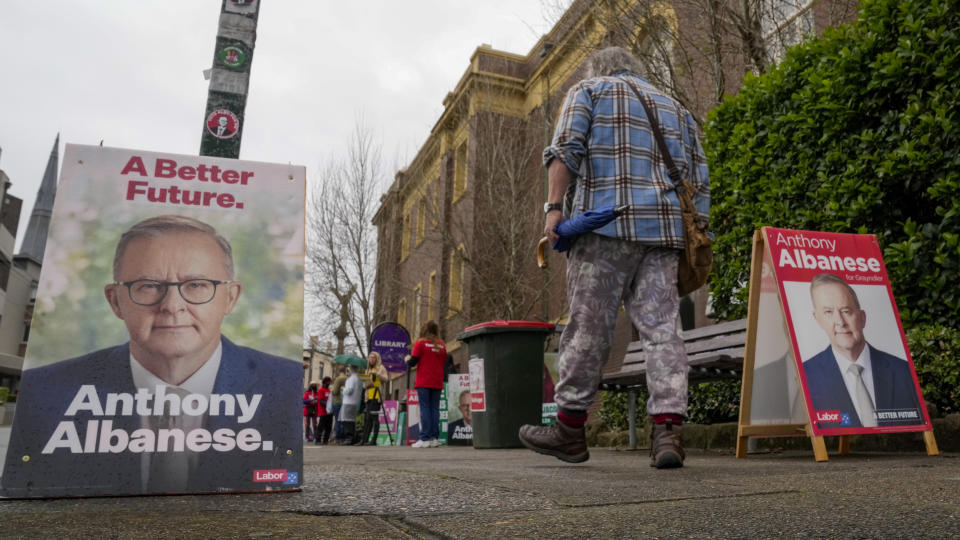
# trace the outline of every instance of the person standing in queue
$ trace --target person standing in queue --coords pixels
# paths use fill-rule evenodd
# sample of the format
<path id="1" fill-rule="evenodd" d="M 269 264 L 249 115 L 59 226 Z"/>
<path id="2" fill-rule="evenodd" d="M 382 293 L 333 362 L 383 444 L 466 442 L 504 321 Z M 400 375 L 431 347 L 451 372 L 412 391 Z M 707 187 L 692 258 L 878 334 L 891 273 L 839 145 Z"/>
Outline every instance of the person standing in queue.
<path id="1" fill-rule="evenodd" d="M 318 389 L 317 381 L 313 381 L 303 395 L 302 400 L 304 405 L 303 409 L 305 441 L 313 443 L 317 428 Z"/>
<path id="2" fill-rule="evenodd" d="M 318 400 L 318 405 L 317 426 L 315 434 L 315 440 L 317 445 L 326 445 L 329 441 L 332 429 L 332 422 L 333 418 L 332 411 L 332 395 L 330 387 L 332 381 L 331 377 L 327 376 L 322 379 L 321 387 L 317 390 Z"/>
<path id="3" fill-rule="evenodd" d="M 439 337 L 438 323 L 430 319 L 421 326 L 418 340 L 414 344 L 411 354 L 404 357 L 408 367 L 417 367 L 415 386 L 418 395 L 421 418 L 419 440 L 411 446 L 420 448 L 441 446 L 438 440 L 439 432 L 439 403 L 444 381 L 444 366 L 447 360 L 447 354 L 444 342 Z"/>
<path id="4" fill-rule="evenodd" d="M 379 416 L 381 411 L 382 399 L 381 389 L 385 388 L 388 378 L 388 373 L 382 363 L 380 354 L 375 351 L 371 351 L 368 356 L 368 373 L 370 380 L 362 382 L 366 392 L 365 401 L 365 415 L 361 445 L 376 445 L 379 431 Z"/>
<path id="5" fill-rule="evenodd" d="M 333 430 L 333 439 L 335 444 L 343 444 L 343 427 L 339 414 L 341 410 L 343 401 L 342 395 L 342 391 L 347 379 L 346 369 L 343 365 L 336 369 L 336 376 L 332 384 L 331 391 L 333 398 L 332 406 Z"/>
<path id="6" fill-rule="evenodd" d="M 343 400 L 338 420 L 343 424 L 342 433 L 343 438 L 340 444 L 351 445 L 356 444 L 356 425 L 359 407 L 362 398 L 363 392 L 362 384 L 359 379 L 356 366 L 350 365 L 348 368 L 349 376 L 343 386 L 342 393 Z"/>

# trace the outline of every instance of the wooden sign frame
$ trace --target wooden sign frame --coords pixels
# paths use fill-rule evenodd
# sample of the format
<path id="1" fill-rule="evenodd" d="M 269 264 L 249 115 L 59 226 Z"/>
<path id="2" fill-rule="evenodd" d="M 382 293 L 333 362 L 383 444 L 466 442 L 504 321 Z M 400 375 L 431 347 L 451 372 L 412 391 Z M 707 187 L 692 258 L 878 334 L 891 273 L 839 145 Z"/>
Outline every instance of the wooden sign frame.
<path id="1" fill-rule="evenodd" d="M 801 367 L 803 363 L 799 356 L 795 334 L 790 322 L 783 291 L 772 267 L 771 252 L 767 243 L 768 227 L 755 232 L 753 241 L 746 338 L 736 453 L 737 458 L 747 458 L 749 437 L 782 437 L 805 436 L 810 438 L 816 461 L 823 462 L 829 459 L 824 436 L 835 435 L 839 436 L 838 454 L 848 454 L 851 448 L 850 435 L 864 433 L 921 432 L 928 455 L 938 455 L 938 451 L 931 423 L 921 398 L 920 414 L 926 422 L 913 425 L 890 428 L 877 427 L 833 428 L 825 429 L 822 424 L 815 424 L 809 390 Z M 792 416 L 787 415 L 771 421 L 757 422 L 752 417 L 755 393 L 754 381 L 758 347 L 758 329 L 762 321 L 768 321 L 777 317 L 783 320 L 785 343 L 779 344 L 786 349 L 785 358 L 793 367 L 788 369 L 802 398 L 794 402 Z M 776 308 L 769 305 L 771 280 L 776 284 Z M 768 301 L 761 303 L 761 296 L 765 291 Z M 899 318 L 894 304 L 893 309 L 899 326 Z M 881 269 L 884 279 L 887 275 L 880 261 Z M 783 399 L 789 401 L 791 397 L 784 392 Z M 785 402 L 786 410 L 791 409 L 790 404 Z M 772 309 L 778 309 L 780 313 L 771 313 Z M 805 231 L 788 231 L 800 234 Z"/>

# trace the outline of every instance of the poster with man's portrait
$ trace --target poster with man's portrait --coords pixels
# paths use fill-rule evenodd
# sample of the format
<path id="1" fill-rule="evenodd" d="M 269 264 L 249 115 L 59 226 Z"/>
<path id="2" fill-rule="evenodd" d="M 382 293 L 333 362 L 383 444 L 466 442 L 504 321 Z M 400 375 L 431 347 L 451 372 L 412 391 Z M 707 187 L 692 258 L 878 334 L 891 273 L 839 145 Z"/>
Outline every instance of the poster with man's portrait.
<path id="1" fill-rule="evenodd" d="M 764 228 L 770 257 L 784 306 L 784 314 L 798 368 L 814 435 L 838 435 L 862 433 L 920 431 L 931 427 L 877 240 L 875 236 Z"/>
<path id="2" fill-rule="evenodd" d="M 447 386 L 448 402 L 448 416 L 447 439 L 449 446 L 471 446 L 473 439 L 472 416 L 470 408 L 471 399 L 470 382 L 470 374 L 455 373 L 448 376 Z"/>
<path id="3" fill-rule="evenodd" d="M 67 144 L 37 295 L 14 423 L 0 485 L 5 497 L 42 497 L 289 490 L 300 487 L 302 468 L 300 436 L 305 171 L 303 167 L 205 157 Z"/>

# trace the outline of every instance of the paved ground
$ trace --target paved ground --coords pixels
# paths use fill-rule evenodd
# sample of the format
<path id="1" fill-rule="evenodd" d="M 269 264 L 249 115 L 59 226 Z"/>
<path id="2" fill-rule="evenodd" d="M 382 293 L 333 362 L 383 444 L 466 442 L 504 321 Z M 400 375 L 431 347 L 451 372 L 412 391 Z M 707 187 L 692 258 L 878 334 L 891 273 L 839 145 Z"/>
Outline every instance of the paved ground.
<path id="1" fill-rule="evenodd" d="M 692 452 L 682 470 L 660 471 L 650 468 L 644 451 L 592 448 L 590 461 L 574 466 L 521 449 L 321 447 L 305 448 L 305 486 L 301 492 L 253 495 L 112 498 L 33 501 L 0 501 L 0 538 L 17 538 L 257 538 L 667 538 L 960 538 L 960 455 L 854 453 L 847 456 L 832 455 L 828 463 L 816 463 L 809 452 L 753 455 L 741 461 L 726 453 Z"/>

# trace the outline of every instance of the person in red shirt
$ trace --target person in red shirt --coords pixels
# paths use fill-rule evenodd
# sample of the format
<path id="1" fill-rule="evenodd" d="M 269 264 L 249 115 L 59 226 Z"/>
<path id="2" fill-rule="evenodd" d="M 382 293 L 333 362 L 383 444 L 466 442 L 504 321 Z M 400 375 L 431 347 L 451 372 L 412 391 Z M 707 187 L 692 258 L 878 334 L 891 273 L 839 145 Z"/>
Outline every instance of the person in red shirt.
<path id="1" fill-rule="evenodd" d="M 439 328 L 435 321 L 429 320 L 421 327 L 419 338 L 414 344 L 411 354 L 406 356 L 405 360 L 409 367 L 417 367 L 415 386 L 418 395 L 421 418 L 419 440 L 411 446 L 421 448 L 439 446 L 439 403 L 444 381 L 444 366 L 447 360 L 445 344 L 439 337 Z"/>
<path id="2" fill-rule="evenodd" d="M 305 438 L 309 442 L 313 442 L 317 424 L 318 386 L 316 382 L 312 382 L 307 390 L 303 395 L 303 402 L 304 406 L 303 410 Z"/>
<path id="3" fill-rule="evenodd" d="M 332 411 L 327 409 L 327 404 L 330 403 L 331 392 L 330 387 L 332 381 L 331 377 L 328 376 L 323 378 L 322 385 L 317 392 L 318 400 L 317 411 L 316 445 L 328 444 L 331 433 L 333 416 Z"/>

